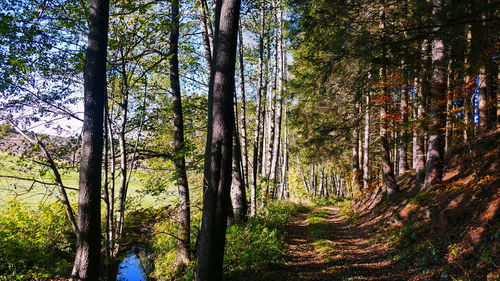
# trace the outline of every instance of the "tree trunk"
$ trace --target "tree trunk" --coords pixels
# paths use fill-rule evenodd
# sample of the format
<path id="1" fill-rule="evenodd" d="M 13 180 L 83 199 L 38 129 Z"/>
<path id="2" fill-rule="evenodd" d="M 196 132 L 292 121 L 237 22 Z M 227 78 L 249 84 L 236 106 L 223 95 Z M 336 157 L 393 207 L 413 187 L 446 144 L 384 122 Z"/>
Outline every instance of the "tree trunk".
<path id="1" fill-rule="evenodd" d="M 434 186 L 441 183 L 443 174 L 444 138 L 443 129 L 445 125 L 446 93 L 446 71 L 447 67 L 445 57 L 444 39 L 437 37 L 432 42 L 432 74 L 430 84 L 429 119 L 428 155 L 425 171 L 424 190 L 429 190 Z M 442 4 L 441 0 L 434 0 L 435 7 L 433 11 L 434 16 L 437 17 Z M 440 22 L 436 18 L 436 23 Z"/>
<path id="2" fill-rule="evenodd" d="M 352 183 L 354 187 L 358 190 L 359 190 L 360 182 L 361 182 L 360 175 L 361 175 L 359 162 L 359 137 L 360 139 L 359 123 L 354 126 L 352 133 L 353 137 L 352 140 Z M 359 102 L 356 102 L 356 103 L 354 107 L 354 116 L 357 116 L 359 112 Z"/>
<path id="3" fill-rule="evenodd" d="M 170 76 L 170 88 L 172 97 L 174 116 L 174 154 L 175 173 L 178 191 L 179 205 L 179 211 L 178 216 L 179 226 L 177 236 L 177 249 L 176 266 L 178 271 L 183 272 L 191 260 L 190 225 L 190 200 L 188 182 L 186 170 L 184 146 L 184 128 L 182 102 L 182 98 L 180 86 L 178 51 L 179 27 L 179 0 L 171 0 L 171 17 L 170 48 L 169 58 Z"/>
<path id="4" fill-rule="evenodd" d="M 109 0 L 90 0 L 90 9 L 88 43 L 84 73 L 84 118 L 81 155 L 79 189 L 78 226 L 75 261 L 72 272 L 72 279 L 94 281 L 99 279 L 100 267 L 101 233 L 101 176 L 103 144 L 103 123 L 107 84 L 106 79 L 106 65 L 109 15 Z"/>
<path id="5" fill-rule="evenodd" d="M 363 155 L 363 189 L 365 189 L 369 188 L 370 176 L 370 165 L 369 156 L 370 134 L 370 93 L 367 93 L 366 96 L 365 120 L 364 125 L 364 132 Z"/>
<path id="6" fill-rule="evenodd" d="M 432 63 L 430 54 L 431 50 L 431 46 L 428 40 L 424 40 L 422 46 L 423 68 L 420 89 L 417 93 L 417 101 L 418 105 L 417 112 L 417 118 L 418 122 L 416 144 L 416 180 L 418 185 L 423 185 L 425 177 L 425 165 L 426 161 L 425 144 L 425 140 L 427 128 L 427 122 L 426 109 L 428 105 L 427 99 L 429 95 L 430 86 L 429 83 L 429 74 Z"/>
<path id="7" fill-rule="evenodd" d="M 260 170 L 259 167 L 259 162 L 261 151 L 258 147 L 262 147 L 261 144 L 263 137 L 261 133 L 262 123 L 262 98 L 263 100 L 262 94 L 265 89 L 263 84 L 264 67 L 263 65 L 264 61 L 264 54 L 265 10 L 264 5 L 262 2 L 261 13 L 261 28 L 259 38 L 259 51 L 258 74 L 257 108 L 256 115 L 256 120 L 254 140 L 253 149 L 253 162 L 252 160 L 253 167 L 252 172 L 253 181 L 251 189 L 251 215 L 253 216 L 257 215 L 257 190 L 259 177 L 258 175 Z"/>
<path id="8" fill-rule="evenodd" d="M 232 164 L 232 172 L 231 195 L 232 211 L 233 223 L 240 224 L 246 221 L 247 206 L 246 193 L 246 186 L 242 172 L 242 167 L 241 162 L 242 162 L 240 141 L 238 131 L 239 124 L 235 118 L 235 130 L 233 136 Z M 237 100 L 235 95 L 234 109 L 235 111 L 235 116 L 238 116 L 237 107 Z"/>
<path id="9" fill-rule="evenodd" d="M 125 210 L 125 205 L 127 193 L 127 183 L 128 163 L 126 143 L 126 132 L 128 113 L 128 104 L 129 92 L 128 79 L 126 69 L 125 55 L 122 50 L 120 50 L 121 60 L 121 74 L 122 76 L 121 101 L 117 103 L 121 111 L 122 116 L 118 135 L 120 155 L 120 185 L 118 203 L 118 216 L 115 228 L 117 232 L 117 241 L 122 238 L 124 220 Z M 117 247 L 115 254 L 117 254 L 118 249 Z"/>
<path id="10" fill-rule="evenodd" d="M 241 98 L 242 118 L 241 116 L 242 124 L 241 132 L 242 144 L 242 157 L 243 161 L 242 161 L 244 176 L 244 181 L 248 187 L 250 186 L 249 177 L 249 164 L 248 143 L 247 124 L 246 101 L 245 76 L 244 75 L 244 50 L 242 29 L 240 25 L 239 32 L 239 60 L 240 68 Z"/>
<path id="11" fill-rule="evenodd" d="M 209 91 L 209 111 L 211 115 L 208 126 L 209 132 L 207 140 L 207 158 L 205 170 L 202 223 L 200 231 L 197 255 L 196 281 L 211 281 L 222 280 L 222 272 L 229 199 L 231 184 L 232 156 L 232 147 L 234 124 L 233 96 L 235 88 L 235 66 L 240 4 L 240 0 L 217 0 L 216 5 L 216 23 L 214 43 L 213 70 Z"/>
<path id="12" fill-rule="evenodd" d="M 408 132 L 407 128 L 408 124 L 408 117 L 409 113 L 408 106 L 408 85 L 404 84 L 401 91 L 400 108 L 402 120 L 402 128 L 400 137 L 399 156 L 399 175 L 403 175 L 409 170 L 407 148 L 408 150 Z"/>

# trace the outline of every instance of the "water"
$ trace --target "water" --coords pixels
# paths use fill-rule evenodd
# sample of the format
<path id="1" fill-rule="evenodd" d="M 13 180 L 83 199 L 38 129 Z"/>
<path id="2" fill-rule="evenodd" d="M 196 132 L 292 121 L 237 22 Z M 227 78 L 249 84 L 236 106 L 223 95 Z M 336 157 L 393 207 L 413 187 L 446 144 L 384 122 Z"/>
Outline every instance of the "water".
<path id="1" fill-rule="evenodd" d="M 117 280 L 122 281 L 148 281 L 146 271 L 144 267 L 143 260 L 140 258 L 145 255 L 145 249 L 138 247 L 133 247 L 127 254 L 124 259 L 120 263 L 118 271 Z"/>

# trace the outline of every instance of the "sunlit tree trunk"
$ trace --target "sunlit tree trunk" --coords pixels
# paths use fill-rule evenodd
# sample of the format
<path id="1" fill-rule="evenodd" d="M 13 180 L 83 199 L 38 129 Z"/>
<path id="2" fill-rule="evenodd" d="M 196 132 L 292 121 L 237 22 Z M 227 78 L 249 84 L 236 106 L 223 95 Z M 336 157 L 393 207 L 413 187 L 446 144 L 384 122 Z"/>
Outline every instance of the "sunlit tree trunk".
<path id="1" fill-rule="evenodd" d="M 359 144 L 360 132 L 359 128 L 360 126 L 358 122 L 357 123 L 352 130 L 352 183 L 355 188 L 359 190 L 361 179 L 360 174 L 361 176 L 359 161 Z M 360 108 L 359 102 L 356 102 L 355 106 L 354 107 L 354 116 L 357 116 L 359 112 L 359 106 Z"/>
<path id="2" fill-rule="evenodd" d="M 259 51 L 258 74 L 257 106 L 256 117 L 255 133 L 254 138 L 253 149 L 252 174 L 253 180 L 251 188 L 251 215 L 254 216 L 257 214 L 257 208 L 258 204 L 257 199 L 257 191 L 259 176 L 259 161 L 261 152 L 262 151 L 258 148 L 263 146 L 261 144 L 263 137 L 261 133 L 262 130 L 263 94 L 265 90 L 264 85 L 264 47 L 265 25 L 265 8 L 264 3 L 261 3 L 261 22 L 259 40 Z"/>
<path id="3" fill-rule="evenodd" d="M 408 128 L 408 117 L 409 113 L 408 102 L 408 86 L 406 83 L 402 85 L 400 101 L 400 109 L 402 120 L 402 128 L 400 137 L 399 156 L 399 175 L 403 175 L 409 170 L 408 161 L 408 156 L 407 152 L 408 148 L 408 142 L 409 136 L 407 126 Z"/>
<path id="4" fill-rule="evenodd" d="M 107 84 L 106 77 L 106 65 L 108 34 L 109 12 L 109 0 L 90 0 L 90 6 L 88 42 L 84 73 L 84 117 L 80 166 L 78 226 L 75 261 L 72 272 L 72 278 L 77 280 L 94 281 L 99 279 L 100 270 L 101 238 L 101 182 L 103 142 L 103 123 Z"/>
<path id="5" fill-rule="evenodd" d="M 247 206 L 246 191 L 246 184 L 242 172 L 242 167 L 241 162 L 242 162 L 240 141 L 238 132 L 239 124 L 238 120 L 235 118 L 235 130 L 233 135 L 232 170 L 231 197 L 233 223 L 240 224 L 246 221 Z M 237 105 L 237 100 L 235 95 L 234 109 L 235 111 L 235 116 L 238 116 Z"/>
<path id="6" fill-rule="evenodd" d="M 178 191 L 179 205 L 178 219 L 179 223 L 177 238 L 177 249 L 176 266 L 178 271 L 184 271 L 191 259 L 190 226 L 190 201 L 188 181 L 186 169 L 184 146 L 184 127 L 181 89 L 180 88 L 178 48 L 180 18 L 179 11 L 179 0 L 171 0 L 171 19 L 169 63 L 170 71 L 170 89 L 173 101 L 174 121 L 174 154 L 175 173 Z"/>
<path id="7" fill-rule="evenodd" d="M 370 179 L 370 162 L 369 158 L 370 146 L 370 95 L 369 91 L 366 95 L 366 102 L 364 116 L 364 131 L 363 154 L 363 189 L 367 189 L 369 187 Z"/>

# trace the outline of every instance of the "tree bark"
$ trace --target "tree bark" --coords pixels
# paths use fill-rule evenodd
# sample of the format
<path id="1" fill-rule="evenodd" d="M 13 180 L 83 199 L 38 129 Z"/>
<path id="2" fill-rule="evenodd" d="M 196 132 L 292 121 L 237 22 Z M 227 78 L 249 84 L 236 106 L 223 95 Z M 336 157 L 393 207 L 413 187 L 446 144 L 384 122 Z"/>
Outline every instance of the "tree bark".
<path id="1" fill-rule="evenodd" d="M 447 66 L 445 58 L 445 52 L 444 41 L 442 37 L 438 37 L 433 40 L 431 45 L 432 51 L 432 74 L 430 84 L 429 111 L 429 118 L 428 157 L 425 170 L 424 190 L 429 190 L 434 186 L 441 183 L 443 174 L 444 139 L 443 129 L 445 125 L 446 93 L 446 72 Z M 442 5 L 442 0 L 434 0 L 434 6 L 433 15 L 437 18 L 434 20 L 438 23 L 437 15 Z"/>
<path id="2" fill-rule="evenodd" d="M 352 133 L 353 138 L 352 139 L 352 183 L 355 188 L 359 190 L 359 188 L 361 181 L 360 174 L 361 176 L 359 161 L 359 137 L 360 139 L 359 123 L 354 126 Z M 354 116 L 357 116 L 359 112 L 359 102 L 356 102 L 355 106 L 354 107 Z"/>
<path id="3" fill-rule="evenodd" d="M 233 138 L 232 172 L 231 195 L 232 210 L 233 214 L 234 223 L 239 224 L 246 222 L 246 216 L 248 207 L 246 197 L 246 188 L 244 178 L 242 174 L 241 165 L 241 148 L 239 138 L 236 129 Z"/>
<path id="4" fill-rule="evenodd" d="M 416 158 L 416 180 L 418 185 L 423 185 L 425 178 L 425 165 L 426 161 L 425 144 L 425 140 L 427 129 L 426 109 L 428 105 L 427 99 L 429 95 L 430 86 L 429 83 L 429 75 L 432 65 L 430 54 L 431 50 L 431 46 L 428 40 L 424 40 L 422 46 L 423 69 L 421 81 L 419 89 L 417 93 L 417 118 L 418 124 L 417 131 L 415 156 Z"/>
<path id="5" fill-rule="evenodd" d="M 86 60 L 84 72 L 84 118 L 80 170 L 78 221 L 78 228 L 75 260 L 72 272 L 72 279 L 94 281 L 99 279 L 100 267 L 101 233 L 101 176 L 103 144 L 103 123 L 107 84 L 106 77 L 106 65 L 109 15 L 109 0 L 90 0 L 88 45 L 86 52 Z"/>
<path id="6" fill-rule="evenodd" d="M 171 18 L 170 49 L 169 57 L 170 77 L 170 88 L 172 97 L 174 116 L 174 155 L 175 173 L 178 191 L 179 205 L 179 210 L 178 217 L 179 225 L 177 237 L 177 248 L 176 267 L 180 272 L 184 271 L 191 259 L 190 226 L 190 201 L 188 181 L 186 170 L 184 146 L 184 127 L 182 103 L 182 98 L 180 86 L 178 51 L 179 27 L 179 0 L 171 0 Z"/>
<path id="7" fill-rule="evenodd" d="M 243 174 L 242 153 L 239 136 L 239 129 L 240 125 L 237 119 L 238 113 L 238 103 L 236 95 L 234 95 L 235 129 L 233 135 L 232 162 L 232 172 L 231 195 L 231 203 L 230 214 L 229 214 L 232 218 L 232 223 L 240 224 L 246 221 L 246 215 L 248 207 L 246 196 L 246 183 Z"/>
<path id="8" fill-rule="evenodd" d="M 370 165 L 369 156 L 370 134 L 370 93 L 367 93 L 366 96 L 365 120 L 364 125 L 364 132 L 363 155 L 363 189 L 365 189 L 369 188 L 370 178 Z"/>
<path id="9" fill-rule="evenodd" d="M 248 144 L 247 123 L 246 100 L 245 78 L 244 73 L 244 49 L 242 29 L 240 24 L 239 33 L 239 55 L 240 73 L 241 93 L 242 123 L 241 128 L 242 150 L 242 161 L 244 176 L 244 181 L 248 187 L 250 185 L 249 178 L 249 163 Z"/>
<path id="10" fill-rule="evenodd" d="M 253 165 L 252 174 L 253 180 L 251 190 L 251 215 L 253 216 L 257 215 L 257 191 L 259 176 L 259 162 L 261 151 L 260 147 L 263 138 L 261 134 L 262 126 L 262 93 L 265 91 L 264 86 L 264 76 L 264 54 L 265 10 L 264 3 L 261 3 L 261 26 L 259 38 L 259 51 L 258 74 L 257 108 L 256 115 L 256 124 L 253 147 L 253 159 L 252 163 Z"/>
<path id="11" fill-rule="evenodd" d="M 202 223 L 200 232 L 197 256 L 196 281 L 213 281 L 222 280 L 222 272 L 230 188 L 231 188 L 232 148 L 234 125 L 233 95 L 235 88 L 235 66 L 240 5 L 241 0 L 217 0 L 216 5 L 216 23 L 214 43 L 213 72 L 209 90 L 209 112 L 211 116 L 208 127 L 210 132 L 207 139 L 207 158 L 205 170 Z"/>
<path id="12" fill-rule="evenodd" d="M 401 92 L 400 105 L 400 109 L 402 120 L 402 129 L 400 137 L 399 156 L 399 175 L 403 175 L 409 170 L 407 148 L 408 150 L 408 132 L 407 128 L 408 124 L 408 117 L 409 113 L 408 106 L 408 86 L 405 84 L 403 84 Z"/>

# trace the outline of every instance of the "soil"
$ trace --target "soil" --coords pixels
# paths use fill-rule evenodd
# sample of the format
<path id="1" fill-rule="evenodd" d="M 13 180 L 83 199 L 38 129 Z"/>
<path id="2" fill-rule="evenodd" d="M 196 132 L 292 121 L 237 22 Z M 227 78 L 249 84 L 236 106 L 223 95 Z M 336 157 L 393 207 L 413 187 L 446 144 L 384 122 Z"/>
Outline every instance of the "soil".
<path id="1" fill-rule="evenodd" d="M 334 243 L 334 247 L 326 256 L 314 250 L 306 221 L 308 213 L 301 214 L 291 220 L 287 228 L 286 238 L 288 251 L 286 257 L 286 262 L 278 268 L 269 273 L 268 280 L 312 281 L 337 280 L 410 280 L 413 272 L 400 263 L 396 264 L 390 260 L 390 249 L 376 244 L 370 241 L 373 235 L 369 230 L 351 223 L 337 214 L 337 209 L 333 207 L 320 207 L 321 211 L 328 213 L 327 219 L 329 227 L 326 239 Z"/>

